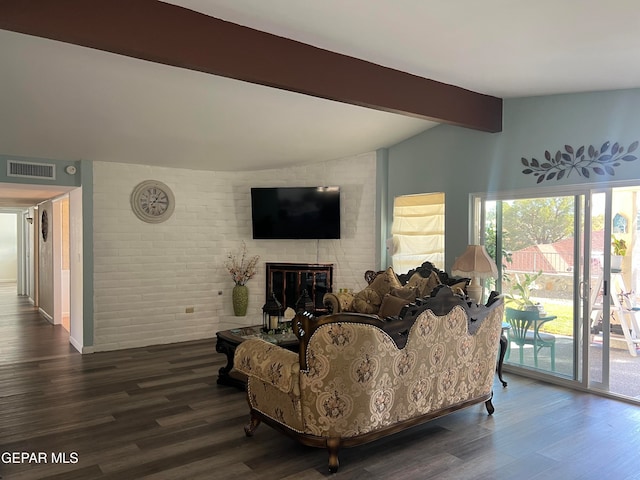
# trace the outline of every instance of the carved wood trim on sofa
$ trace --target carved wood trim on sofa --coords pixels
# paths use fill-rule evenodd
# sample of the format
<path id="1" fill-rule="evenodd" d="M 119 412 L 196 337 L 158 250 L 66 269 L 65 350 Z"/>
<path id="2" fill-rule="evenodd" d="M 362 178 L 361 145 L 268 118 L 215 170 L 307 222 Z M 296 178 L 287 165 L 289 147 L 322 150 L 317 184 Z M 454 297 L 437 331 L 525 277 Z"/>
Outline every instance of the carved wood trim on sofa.
<path id="1" fill-rule="evenodd" d="M 250 423 L 244 429 L 249 437 L 262 421 L 307 445 L 328 448 L 330 472 L 338 469 L 338 448 L 362 444 L 483 401 L 490 416 L 495 411 L 491 401 L 504 305 L 501 297 L 493 296 L 489 306 L 472 304 L 448 287 L 442 287 L 435 297 L 422 300 L 407 312 L 408 340 L 400 347 L 394 335 L 403 333 L 388 329 L 402 319 L 381 319 L 377 316 L 352 313 L 335 314 L 316 318 L 309 314 L 298 314 L 294 320 L 294 328 L 300 340 L 299 355 L 258 339 L 247 340 L 237 347 L 234 365 L 248 377 L 247 397 L 250 408 Z"/>

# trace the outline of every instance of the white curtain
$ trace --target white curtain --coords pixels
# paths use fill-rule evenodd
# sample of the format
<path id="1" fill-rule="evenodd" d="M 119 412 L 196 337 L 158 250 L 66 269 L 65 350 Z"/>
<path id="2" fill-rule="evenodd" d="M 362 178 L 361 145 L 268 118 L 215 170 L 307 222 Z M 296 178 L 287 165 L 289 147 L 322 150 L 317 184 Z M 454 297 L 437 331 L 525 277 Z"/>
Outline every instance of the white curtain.
<path id="1" fill-rule="evenodd" d="M 399 273 L 404 273 L 420 265 L 425 261 L 429 261 L 439 268 L 444 269 L 444 244 L 445 198 L 444 193 L 431 193 L 396 197 L 394 203 L 392 230 L 392 262 L 394 270 Z"/>

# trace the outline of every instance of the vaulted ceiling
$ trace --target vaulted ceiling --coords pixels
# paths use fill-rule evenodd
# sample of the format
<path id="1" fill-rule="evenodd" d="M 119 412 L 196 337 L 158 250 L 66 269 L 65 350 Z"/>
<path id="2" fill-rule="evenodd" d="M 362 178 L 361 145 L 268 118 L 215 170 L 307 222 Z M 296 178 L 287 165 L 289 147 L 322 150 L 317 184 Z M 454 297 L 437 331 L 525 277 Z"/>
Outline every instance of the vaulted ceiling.
<path id="1" fill-rule="evenodd" d="M 404 0 L 324 0 L 318 3 L 295 0 L 183 0 L 160 2 L 152 0 L 38 0 L 3 0 L 0 11 L 0 154 L 66 159 L 87 159 L 217 170 L 241 170 L 269 168 L 334 159 L 386 147 L 443 122 L 495 132 L 494 104 L 504 98 L 639 87 L 640 83 L 640 10 L 634 0 L 593 1 L 589 0 L 483 0 Z"/>

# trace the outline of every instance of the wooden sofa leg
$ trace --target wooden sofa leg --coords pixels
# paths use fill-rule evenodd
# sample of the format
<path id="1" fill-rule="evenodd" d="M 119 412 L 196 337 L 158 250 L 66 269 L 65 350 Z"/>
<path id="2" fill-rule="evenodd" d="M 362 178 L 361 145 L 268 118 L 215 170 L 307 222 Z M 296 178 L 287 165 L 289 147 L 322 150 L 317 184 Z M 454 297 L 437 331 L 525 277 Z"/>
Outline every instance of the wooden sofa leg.
<path id="1" fill-rule="evenodd" d="M 260 425 L 261 421 L 257 416 L 255 416 L 252 411 L 250 415 L 250 422 L 244 428 L 245 433 L 247 437 L 251 437 L 254 433 L 257 428 Z"/>
<path id="2" fill-rule="evenodd" d="M 338 456 L 338 452 L 340 445 L 340 438 L 333 437 L 327 439 L 326 443 L 329 454 L 329 469 L 330 473 L 336 473 L 338 469 L 339 465 Z"/>

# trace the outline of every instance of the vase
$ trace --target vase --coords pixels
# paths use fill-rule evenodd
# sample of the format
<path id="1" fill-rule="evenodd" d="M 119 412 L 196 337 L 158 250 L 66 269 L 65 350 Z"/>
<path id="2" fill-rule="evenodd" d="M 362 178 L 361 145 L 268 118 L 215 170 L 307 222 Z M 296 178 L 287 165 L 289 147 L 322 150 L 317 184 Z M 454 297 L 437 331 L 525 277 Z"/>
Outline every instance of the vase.
<path id="1" fill-rule="evenodd" d="M 611 255 L 611 270 L 614 272 L 620 272 L 622 268 L 622 264 L 623 256 L 619 255 Z"/>
<path id="2" fill-rule="evenodd" d="M 245 316 L 247 311 L 249 295 L 248 291 L 248 287 L 245 285 L 236 285 L 233 289 L 232 294 L 232 298 L 234 314 L 236 316 Z"/>

